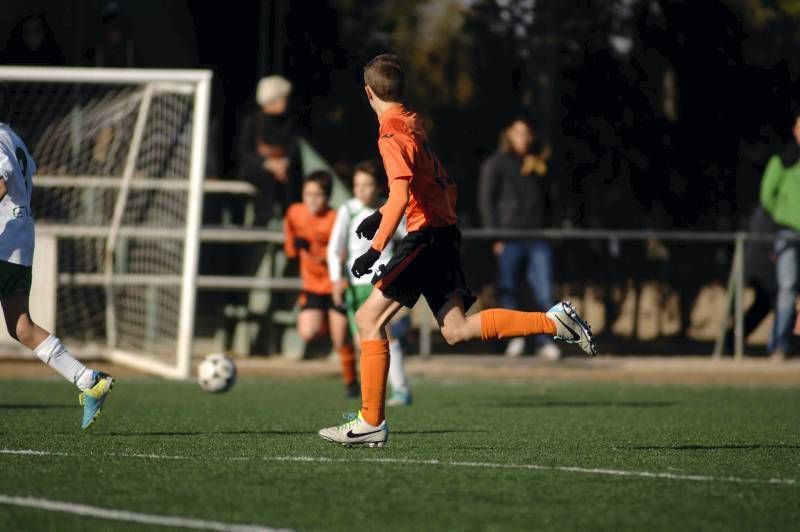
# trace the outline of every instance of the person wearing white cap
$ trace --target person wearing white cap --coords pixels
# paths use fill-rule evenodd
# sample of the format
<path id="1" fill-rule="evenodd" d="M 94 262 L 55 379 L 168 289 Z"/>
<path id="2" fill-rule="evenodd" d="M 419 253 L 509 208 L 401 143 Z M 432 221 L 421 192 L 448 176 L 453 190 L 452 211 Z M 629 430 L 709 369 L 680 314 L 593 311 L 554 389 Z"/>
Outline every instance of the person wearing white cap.
<path id="1" fill-rule="evenodd" d="M 261 79 L 256 88 L 255 98 L 258 108 L 244 118 L 240 131 L 238 146 L 238 178 L 249 181 L 257 187 L 258 193 L 256 200 L 256 225 L 263 225 L 275 215 L 274 207 L 277 202 L 284 210 L 289 204 L 299 201 L 302 179 L 294 119 L 288 111 L 292 84 L 282 76 L 272 75 Z"/>
<path id="2" fill-rule="evenodd" d="M 277 75 L 263 77 L 259 82 L 256 91 L 256 101 L 265 114 L 274 115 L 280 115 L 286 112 L 288 105 L 288 98 L 292 89 L 292 83 L 281 76 Z"/>

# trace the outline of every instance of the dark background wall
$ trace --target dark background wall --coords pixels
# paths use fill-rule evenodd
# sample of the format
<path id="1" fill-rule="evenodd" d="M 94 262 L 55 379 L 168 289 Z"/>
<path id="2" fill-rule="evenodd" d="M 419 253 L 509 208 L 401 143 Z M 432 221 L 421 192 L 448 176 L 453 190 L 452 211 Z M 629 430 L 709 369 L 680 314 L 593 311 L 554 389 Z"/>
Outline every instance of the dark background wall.
<path id="1" fill-rule="evenodd" d="M 498 130 L 521 109 L 536 119 L 540 141 L 553 145 L 551 225 L 632 226 L 728 228 L 738 226 L 756 203 L 760 172 L 769 156 L 788 139 L 791 110 L 800 93 L 800 8 L 787 0 L 522 0 L 501 5 L 494 0 L 388 1 L 364 3 L 353 0 L 203 2 L 182 0 L 141 0 L 119 2 L 131 28 L 142 67 L 206 67 L 215 71 L 211 147 L 216 174 L 230 176 L 235 165 L 232 148 L 241 114 L 253 105 L 254 86 L 261 74 L 282 73 L 295 83 L 294 108 L 304 132 L 329 161 L 352 163 L 375 154 L 375 120 L 364 100 L 359 68 L 374 54 L 390 50 L 401 54 L 410 68 L 409 102 L 427 118 L 432 139 L 448 169 L 461 182 L 460 202 L 464 224 L 475 224 L 475 191 L 480 161 L 495 148 Z M 18 20 L 32 13 L 44 13 L 68 64 L 82 64 L 85 50 L 97 40 L 105 1 L 6 0 L 0 26 L 0 47 Z"/>

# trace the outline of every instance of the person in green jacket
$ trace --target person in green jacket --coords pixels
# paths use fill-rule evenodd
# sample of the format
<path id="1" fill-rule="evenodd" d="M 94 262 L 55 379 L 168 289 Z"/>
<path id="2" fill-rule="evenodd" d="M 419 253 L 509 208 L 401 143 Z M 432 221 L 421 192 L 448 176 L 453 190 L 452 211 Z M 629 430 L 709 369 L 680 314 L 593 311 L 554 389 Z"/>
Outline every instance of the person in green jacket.
<path id="1" fill-rule="evenodd" d="M 800 241 L 796 240 L 800 235 L 800 112 L 796 112 L 794 116 L 793 131 L 794 138 L 780 154 L 776 154 L 770 159 L 762 179 L 760 194 L 761 204 L 771 215 L 779 227 L 778 236 L 775 246 L 776 259 L 776 274 L 778 285 L 778 292 L 775 323 L 769 349 L 775 359 L 783 359 L 790 350 L 792 339 L 792 332 L 796 311 L 795 301 L 800 287 Z"/>

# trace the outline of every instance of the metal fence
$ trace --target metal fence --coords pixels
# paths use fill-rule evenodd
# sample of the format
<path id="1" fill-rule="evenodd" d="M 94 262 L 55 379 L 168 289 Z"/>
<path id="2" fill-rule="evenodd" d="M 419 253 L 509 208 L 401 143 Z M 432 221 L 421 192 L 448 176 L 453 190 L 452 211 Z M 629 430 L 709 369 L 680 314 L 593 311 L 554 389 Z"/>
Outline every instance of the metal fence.
<path id="1" fill-rule="evenodd" d="M 654 239 L 663 242 L 724 244 L 733 245 L 733 256 L 728 279 L 727 292 L 728 296 L 727 313 L 721 320 L 722 328 L 715 343 L 713 355 L 720 356 L 723 348 L 723 340 L 731 308 L 733 312 L 734 332 L 734 358 L 744 358 L 744 296 L 745 286 L 744 251 L 746 242 L 773 242 L 779 238 L 775 235 L 737 232 L 579 229 L 502 230 L 462 229 L 464 241 L 488 241 L 525 239 L 607 241 L 646 241 Z M 298 278 L 219 275 L 201 275 L 197 277 L 197 290 L 220 291 L 300 291 L 301 284 Z M 255 244 L 283 244 L 284 236 L 281 231 L 238 227 L 203 227 L 200 232 L 200 243 Z M 205 194 L 229 194 L 250 197 L 256 192 L 250 183 L 227 181 L 206 181 Z M 107 229 L 98 227 L 78 227 L 41 224 L 38 229 L 43 233 L 66 239 L 93 235 Z M 102 274 L 80 274 L 60 273 L 58 280 L 59 285 L 76 284 L 95 285 L 102 282 Z M 153 232 L 155 238 L 182 238 L 182 234 L 163 229 L 153 228 L 121 227 L 120 235 Z M 433 329 L 429 320 L 422 320 L 420 327 L 420 339 L 419 350 L 421 355 L 430 355 Z M 163 285 L 178 284 L 180 280 L 166 277 L 159 281 Z M 138 280 L 132 277 L 124 282 L 135 284 Z"/>

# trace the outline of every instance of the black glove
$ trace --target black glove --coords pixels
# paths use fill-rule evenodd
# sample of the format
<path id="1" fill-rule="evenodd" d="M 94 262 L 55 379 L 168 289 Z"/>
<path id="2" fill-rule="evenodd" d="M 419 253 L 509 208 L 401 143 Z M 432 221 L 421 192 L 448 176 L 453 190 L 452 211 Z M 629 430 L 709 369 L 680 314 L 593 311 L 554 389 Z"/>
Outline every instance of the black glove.
<path id="1" fill-rule="evenodd" d="M 351 271 L 356 278 L 360 278 L 364 275 L 372 272 L 371 266 L 377 261 L 381 254 L 382 253 L 370 247 L 366 252 L 355 260 Z"/>
<path id="2" fill-rule="evenodd" d="M 369 240 L 373 238 L 379 227 L 382 219 L 382 213 L 377 209 L 375 212 L 363 220 L 355 230 L 355 234 L 360 238 L 365 238 Z"/>
<path id="3" fill-rule="evenodd" d="M 295 237 L 294 242 L 294 246 L 298 251 L 302 249 L 309 250 L 310 246 L 310 244 L 308 240 L 301 237 Z"/>

